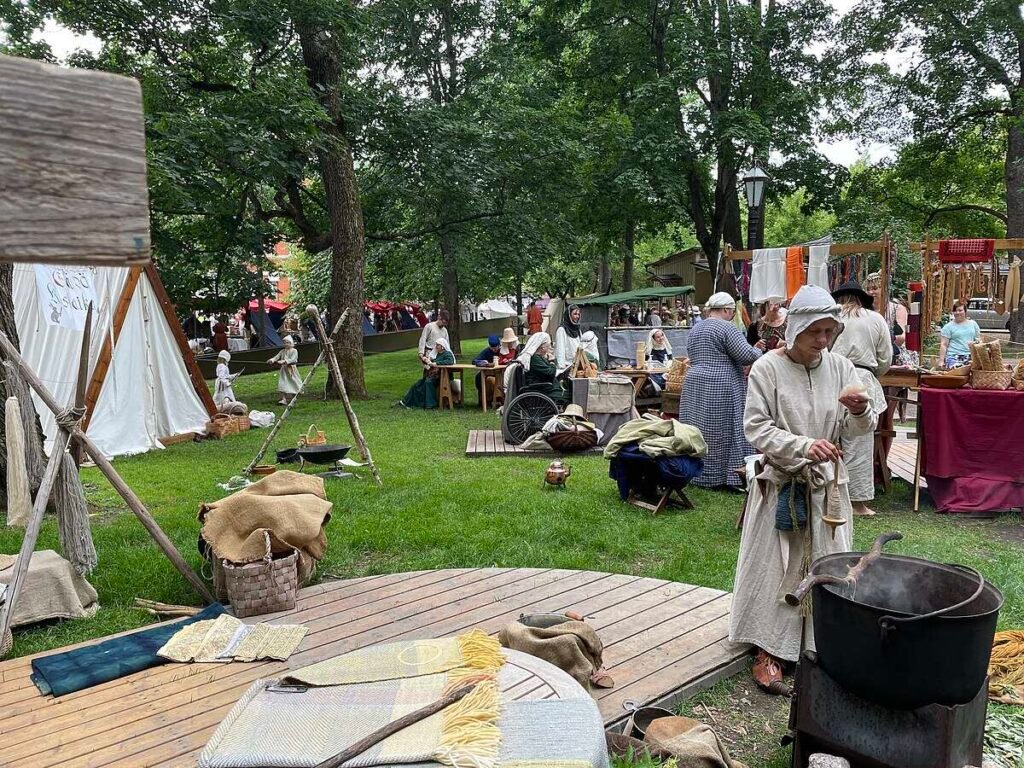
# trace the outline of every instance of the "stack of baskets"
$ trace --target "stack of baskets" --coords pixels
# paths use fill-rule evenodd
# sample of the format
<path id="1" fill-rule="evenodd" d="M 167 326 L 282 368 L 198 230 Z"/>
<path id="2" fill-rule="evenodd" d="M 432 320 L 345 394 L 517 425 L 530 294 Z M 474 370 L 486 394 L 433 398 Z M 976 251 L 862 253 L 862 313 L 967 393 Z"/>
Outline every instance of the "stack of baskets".
<path id="1" fill-rule="evenodd" d="M 1013 371 L 1006 370 L 1001 353 L 1001 343 L 997 341 L 970 343 L 970 348 L 972 359 L 972 373 L 971 384 L 974 389 L 1004 390 L 1012 386 Z"/>
<path id="2" fill-rule="evenodd" d="M 684 380 L 690 364 L 688 358 L 674 359 L 665 375 L 665 380 L 666 384 L 665 391 L 674 394 L 681 394 L 683 387 Z"/>
<path id="3" fill-rule="evenodd" d="M 251 425 L 250 419 L 246 416 L 241 416 L 222 413 L 215 415 L 206 425 L 206 430 L 207 436 L 216 439 L 222 439 L 240 432 L 250 429 Z"/>

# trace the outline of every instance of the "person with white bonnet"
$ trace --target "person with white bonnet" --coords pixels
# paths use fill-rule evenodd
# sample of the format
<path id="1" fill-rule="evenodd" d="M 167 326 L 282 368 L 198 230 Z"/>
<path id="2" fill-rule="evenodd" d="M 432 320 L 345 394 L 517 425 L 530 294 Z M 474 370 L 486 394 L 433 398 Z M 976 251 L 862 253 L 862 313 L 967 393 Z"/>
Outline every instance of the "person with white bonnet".
<path id="1" fill-rule="evenodd" d="M 653 328 L 648 335 L 646 347 L 646 364 L 648 369 L 662 370 L 668 368 L 673 358 L 672 347 L 664 331 L 660 328 Z M 663 373 L 652 373 L 647 377 L 654 387 L 656 392 L 662 391 L 665 387 L 665 381 Z"/>
<path id="2" fill-rule="evenodd" d="M 298 373 L 297 365 L 298 361 L 298 354 L 294 344 L 294 339 L 290 334 L 283 338 L 284 346 L 268 363 L 279 366 L 277 390 L 280 396 L 278 404 L 287 405 L 294 396 L 298 394 L 301 388 L 301 379 Z"/>
<path id="3" fill-rule="evenodd" d="M 519 392 L 537 392 L 547 395 L 559 405 L 569 401 L 557 380 L 556 370 L 550 336 L 542 331 L 531 335 L 516 361 L 523 369 L 523 387 Z M 514 375 L 515 365 L 506 369 L 504 385 L 507 392 L 511 381 L 511 376 Z"/>
<path id="4" fill-rule="evenodd" d="M 842 308 L 840 320 L 844 330 L 833 345 L 832 352 L 851 360 L 870 399 L 872 408 L 876 414 L 885 413 L 888 403 L 878 378 L 887 372 L 892 363 L 893 347 L 889 326 L 884 317 L 874 310 L 874 298 L 852 280 L 839 286 L 831 295 Z M 844 461 L 849 475 L 849 492 L 855 515 L 870 516 L 876 514 L 867 505 L 875 497 L 874 474 L 874 434 L 867 434 L 849 438 L 843 442 Z"/>
<path id="5" fill-rule="evenodd" d="M 455 364 L 456 360 L 451 350 L 448 338 L 439 335 L 434 341 L 433 347 L 425 357 L 423 376 L 413 384 L 398 404 L 410 408 L 437 408 L 439 403 L 438 397 L 439 383 L 441 372 L 438 366 Z M 456 390 L 457 381 L 452 381 L 452 389 Z"/>
<path id="6" fill-rule="evenodd" d="M 213 397 L 214 402 L 219 410 L 226 402 L 234 402 L 236 399 L 233 390 L 233 383 L 237 376 L 230 373 L 229 365 L 231 358 L 230 352 L 223 350 L 218 353 L 218 363 L 216 367 L 216 376 L 215 391 Z"/>
<path id="7" fill-rule="evenodd" d="M 703 472 L 691 482 L 704 488 L 739 487 L 742 483 L 733 470 L 743 466 L 745 457 L 753 453 L 743 434 L 743 412 L 746 389 L 744 369 L 760 357 L 762 353 L 748 344 L 743 334 L 732 322 L 735 311 L 735 299 L 726 292 L 712 294 L 706 305 L 707 318 L 691 330 L 687 337 L 687 352 L 690 362 L 680 401 L 679 422 L 698 427 L 708 446 Z"/>
<path id="8" fill-rule="evenodd" d="M 798 607 L 788 605 L 782 597 L 798 585 L 812 561 L 825 555 L 852 550 L 852 509 L 848 488 L 848 477 L 839 446 L 841 440 L 872 433 L 878 420 L 851 361 L 828 351 L 841 329 L 840 308 L 826 289 L 807 284 L 799 289 L 790 305 L 784 346 L 765 353 L 750 369 L 744 417 L 744 434 L 751 444 L 763 457 L 757 462 L 756 481 L 751 485 L 744 518 L 734 586 L 729 637 L 731 641 L 750 643 L 758 648 L 753 669 L 754 680 L 769 692 L 780 693 L 783 663 L 797 661 L 805 618 Z M 835 531 L 835 539 L 823 518 L 828 511 L 844 522 Z M 807 646 L 814 649 L 813 629 L 806 621 Z"/>
<path id="9" fill-rule="evenodd" d="M 555 349 L 555 360 L 557 376 L 564 377 L 570 370 L 578 350 L 582 349 L 591 361 L 596 364 L 600 361 L 596 335 L 591 331 L 583 332 L 580 326 L 582 311 L 578 305 L 567 305 L 561 324 L 556 332 Z"/>

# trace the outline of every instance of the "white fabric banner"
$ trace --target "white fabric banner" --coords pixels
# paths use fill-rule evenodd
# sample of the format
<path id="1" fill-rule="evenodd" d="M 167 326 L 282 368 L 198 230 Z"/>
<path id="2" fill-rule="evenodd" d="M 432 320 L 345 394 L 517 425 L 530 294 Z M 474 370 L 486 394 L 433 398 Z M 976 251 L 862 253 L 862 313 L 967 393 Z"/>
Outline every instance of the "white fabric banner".
<path id="1" fill-rule="evenodd" d="M 98 310 L 98 301 L 92 271 L 84 267 L 64 267 L 36 264 L 34 269 L 40 309 L 49 324 L 75 330 L 83 330 L 85 326 L 85 317 L 90 303 L 94 304 L 94 312 Z"/>

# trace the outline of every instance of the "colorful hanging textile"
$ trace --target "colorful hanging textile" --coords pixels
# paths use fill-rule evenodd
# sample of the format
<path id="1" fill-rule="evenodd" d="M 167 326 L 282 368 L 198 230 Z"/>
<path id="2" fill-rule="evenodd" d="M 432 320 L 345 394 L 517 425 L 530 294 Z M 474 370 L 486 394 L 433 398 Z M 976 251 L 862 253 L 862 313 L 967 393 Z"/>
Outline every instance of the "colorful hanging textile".
<path id="1" fill-rule="evenodd" d="M 803 263 L 803 249 L 800 245 L 786 249 L 786 293 L 787 299 L 792 299 L 796 293 L 805 283 L 805 275 Z"/>
<path id="2" fill-rule="evenodd" d="M 956 240 L 940 240 L 938 246 L 939 261 L 945 263 L 982 262 L 990 261 L 994 255 L 994 239 L 958 239 Z"/>

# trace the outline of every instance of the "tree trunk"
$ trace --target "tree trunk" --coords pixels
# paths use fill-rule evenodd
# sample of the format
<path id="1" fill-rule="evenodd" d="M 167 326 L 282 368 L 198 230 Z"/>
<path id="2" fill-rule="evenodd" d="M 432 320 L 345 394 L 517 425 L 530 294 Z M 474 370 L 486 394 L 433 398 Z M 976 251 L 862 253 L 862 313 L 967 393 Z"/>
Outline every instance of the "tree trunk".
<path id="1" fill-rule="evenodd" d="M 521 333 L 523 329 L 523 318 L 525 310 L 523 303 L 523 284 L 522 273 L 517 274 L 516 295 L 516 305 L 517 317 L 515 327 L 517 333 Z"/>
<path id="2" fill-rule="evenodd" d="M 97 565 L 97 557 L 89 528 L 88 508 L 76 466 L 70 455 L 65 453 L 49 502 L 49 510 L 57 516 L 62 552 L 79 573 L 86 574 Z M 41 482 L 46 462 L 43 449 L 44 439 L 28 386 L 14 364 L 4 361 L 5 397 L 17 397 L 21 410 L 26 442 L 26 462 L 30 491 L 35 494 Z M 0 328 L 16 347 L 20 348 L 13 307 L 13 265 L 0 263 Z M 7 450 L 4 418 L 0 418 L 0 494 L 6 497 Z"/>
<path id="3" fill-rule="evenodd" d="M 629 220 L 626 225 L 621 246 L 621 251 L 623 262 L 623 286 L 622 291 L 627 292 L 633 290 L 634 257 L 635 253 L 634 247 L 635 243 L 635 222 Z"/>
<path id="4" fill-rule="evenodd" d="M 442 291 L 444 303 L 450 317 L 448 326 L 449 336 L 453 354 L 457 355 L 461 354 L 461 333 L 462 327 L 457 262 L 455 257 L 454 248 L 450 233 L 445 232 L 440 235 L 440 247 L 442 255 Z"/>
<path id="5" fill-rule="evenodd" d="M 362 324 L 356 320 L 362 316 L 364 296 L 364 280 L 363 275 L 365 254 L 364 225 L 351 145 L 345 132 L 341 104 L 340 90 L 344 86 L 336 41 L 323 30 L 303 22 L 296 23 L 309 85 L 330 118 L 322 126 L 328 140 L 316 153 L 324 186 L 332 236 L 332 261 L 329 312 L 331 325 L 347 308 L 355 320 L 346 323 L 337 336 L 335 347 L 340 369 L 349 395 L 355 398 L 366 398 L 366 389 L 364 376 Z M 336 387 L 328 383 L 329 396 L 340 397 Z"/>
<path id="6" fill-rule="evenodd" d="M 601 255 L 596 266 L 596 280 L 595 293 L 603 293 L 609 290 L 612 279 L 611 271 L 608 259 L 607 253 L 602 251 Z"/>
<path id="7" fill-rule="evenodd" d="M 1006 187 L 1007 237 L 1012 238 L 1024 237 L 1024 126 L 1020 123 L 1021 117 L 1009 121 L 1004 174 Z M 1009 320 L 1011 341 L 1024 344 L 1024 304 L 1016 308 L 1007 307 L 1011 312 Z M 1010 254 L 1011 260 L 1014 254 Z"/>

